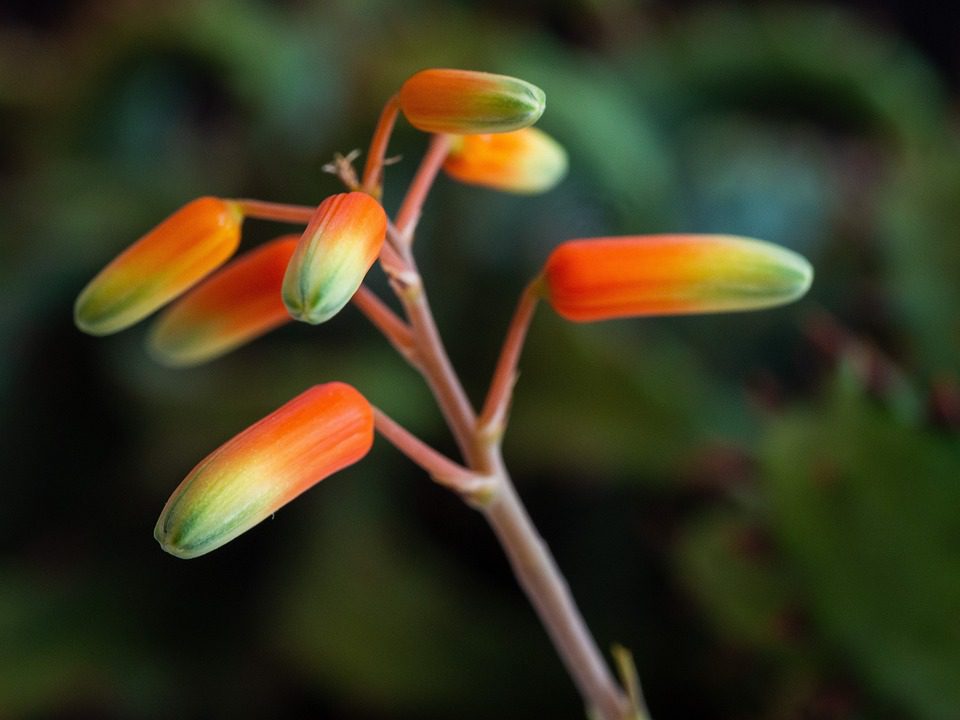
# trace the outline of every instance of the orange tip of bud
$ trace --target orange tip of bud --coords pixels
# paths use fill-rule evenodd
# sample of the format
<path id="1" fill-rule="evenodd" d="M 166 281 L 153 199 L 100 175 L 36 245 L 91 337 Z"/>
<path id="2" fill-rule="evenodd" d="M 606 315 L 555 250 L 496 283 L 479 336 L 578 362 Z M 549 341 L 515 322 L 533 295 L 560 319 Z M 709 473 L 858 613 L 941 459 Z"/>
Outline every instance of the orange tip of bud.
<path id="1" fill-rule="evenodd" d="M 350 300 L 361 284 L 367 272 L 380 253 L 386 234 L 387 218 L 382 206 L 367 193 L 351 192 L 330 196 L 319 205 L 301 238 L 288 266 L 282 285 L 282 299 L 290 314 L 296 319 L 313 324 L 325 322 L 339 312 Z"/>
<path id="2" fill-rule="evenodd" d="M 152 355 L 163 364 L 176 367 L 195 365 L 218 357 L 292 320 L 281 298 L 281 288 L 284 275 L 300 236 L 288 235 L 269 242 L 241 256 L 213 274 L 178 300 L 164 312 L 154 325 L 149 338 L 149 345 Z"/>
<path id="3" fill-rule="evenodd" d="M 525 194 L 543 193 L 551 189 L 565 176 L 567 169 L 567 155 L 562 146 L 546 133 L 536 128 L 529 127 L 507 133 L 475 135 L 467 135 L 456 138 L 443 167 L 446 173 L 457 180 L 469 184 L 479 185 L 502 191 Z"/>
<path id="4" fill-rule="evenodd" d="M 402 112 L 413 126 L 426 132 L 439 133 L 467 134 L 508 132 L 534 124 L 545 110 L 545 94 L 541 89 L 525 81 L 512 77 L 481 72 L 452 69 L 429 69 L 418 72 L 406 80 L 399 93 L 399 101 Z"/>
<path id="5" fill-rule="evenodd" d="M 557 313 L 568 320 L 584 322 L 621 317 L 707 313 L 760 309 L 783 304 L 803 296 L 811 284 L 813 271 L 806 259 L 791 251 L 767 242 L 739 237 L 715 235 L 653 235 L 575 240 L 561 244 L 550 255 L 544 271 L 545 294 Z"/>
<path id="6" fill-rule="evenodd" d="M 158 225 L 117 257 L 94 278 L 78 296 L 74 311 L 76 325 L 85 332 L 94 335 L 105 335 L 122 330 L 136 323 L 184 292 L 226 261 L 238 248 L 243 214 L 235 203 L 212 197 L 203 197 L 188 203 Z"/>
<path id="7" fill-rule="evenodd" d="M 363 458 L 371 448 L 374 429 L 373 411 L 366 399 L 354 388 L 343 383 L 335 382 L 311 388 L 237 435 L 200 462 L 181 483 L 167 502 L 156 524 L 154 535 L 165 551 L 182 558 L 193 558 L 214 550 L 248 530 L 323 479 Z"/>

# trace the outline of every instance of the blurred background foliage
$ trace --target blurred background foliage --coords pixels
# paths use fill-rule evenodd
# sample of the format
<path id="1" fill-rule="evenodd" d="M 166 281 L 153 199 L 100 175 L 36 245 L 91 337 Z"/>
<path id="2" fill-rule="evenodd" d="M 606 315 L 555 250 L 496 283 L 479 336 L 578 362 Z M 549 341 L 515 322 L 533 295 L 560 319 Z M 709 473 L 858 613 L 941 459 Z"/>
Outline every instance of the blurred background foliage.
<path id="1" fill-rule="evenodd" d="M 312 383 L 343 379 L 447 452 L 455 451 L 419 380 L 351 308 L 321 329 L 291 326 L 206 367 L 176 372 L 150 364 L 140 328 L 98 341 L 73 329 L 70 306 L 79 289 L 109 258 L 175 208 L 201 193 L 313 204 L 339 187 L 321 168 L 334 152 L 365 146 L 383 101 L 409 73 L 426 66 L 468 67 L 518 75 L 546 89 L 549 107 L 540 125 L 570 149 L 571 175 L 557 190 L 538 198 L 516 198 L 440 180 L 427 205 L 419 242 L 423 270 L 454 360 L 474 398 L 480 399 L 517 293 L 556 243 L 569 237 L 668 231 L 725 232 L 761 237 L 806 253 L 819 273 L 810 296 L 794 306 L 758 314 L 569 325 L 543 309 L 532 327 L 505 452 L 521 490 L 603 646 L 616 641 L 633 648 L 655 718 L 955 719 L 960 716 L 960 152 L 957 110 L 960 35 L 947 3 L 720 4 L 578 0 L 528 2 L 177 0 L 15 1 L 0 12 L 0 718 L 327 717 L 347 720 L 580 717 L 576 696 L 482 521 L 381 442 L 363 463 L 322 484 L 268 522 L 211 556 L 183 563 L 159 552 L 150 530 L 170 490 L 207 451 Z M 395 209 L 426 140 L 401 122 L 390 152 L 403 156 L 387 173 L 386 206 Z M 286 229 L 251 220 L 244 230 L 248 248 Z"/>

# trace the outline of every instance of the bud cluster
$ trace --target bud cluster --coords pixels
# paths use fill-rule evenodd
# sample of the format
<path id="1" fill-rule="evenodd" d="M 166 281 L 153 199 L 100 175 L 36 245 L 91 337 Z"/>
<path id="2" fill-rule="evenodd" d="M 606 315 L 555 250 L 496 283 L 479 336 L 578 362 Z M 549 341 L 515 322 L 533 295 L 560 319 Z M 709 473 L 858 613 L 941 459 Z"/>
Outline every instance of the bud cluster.
<path id="1" fill-rule="evenodd" d="M 518 194 L 546 193 L 567 174 L 568 158 L 561 144 L 533 125 L 545 111 L 545 93 L 533 84 L 513 77 L 453 69 L 426 69 L 411 76 L 387 102 L 373 136 L 361 181 L 347 156 L 338 156 L 332 167 L 348 189 L 309 207 L 205 197 L 190 202 L 147 233 L 102 270 L 79 295 L 75 307 L 75 324 L 88 334 L 105 335 L 125 329 L 169 304 L 148 333 L 150 353 L 165 365 L 181 367 L 211 361 L 294 319 L 313 325 L 326 322 L 352 302 L 425 378 L 464 457 L 458 464 L 409 433 L 348 384 L 330 381 L 310 388 L 231 439 L 200 462 L 176 488 L 160 514 L 153 533 L 163 549 L 180 558 L 196 558 L 218 548 L 258 524 L 314 485 L 366 457 L 376 430 L 439 483 L 454 490 L 484 514 L 510 558 L 525 558 L 512 566 L 594 716 L 603 720 L 648 717 L 635 683 L 625 672 L 626 691 L 613 679 L 571 599 L 544 542 L 537 535 L 504 468 L 500 450 L 524 339 L 538 303 L 543 299 L 564 319 L 581 323 L 628 317 L 753 310 L 782 304 L 803 296 L 813 279 L 810 264 L 796 253 L 760 240 L 722 235 L 647 235 L 577 239 L 560 242 L 520 296 L 481 413 L 475 411 L 443 348 L 412 253 L 415 229 L 429 188 L 441 171 L 457 182 Z M 412 126 L 434 136 L 393 221 L 380 203 L 386 150 L 395 121 L 402 114 Z M 247 217 L 306 225 L 302 233 L 277 237 L 228 262 L 240 245 L 242 224 Z M 377 260 L 403 310 L 402 318 L 363 283 Z"/>
<path id="2" fill-rule="evenodd" d="M 311 324 L 327 322 L 353 300 L 407 357 L 437 355 L 412 315 L 403 321 L 361 286 L 378 258 L 404 303 L 403 290 L 415 269 L 410 260 L 412 229 L 428 184 L 441 168 L 452 180 L 506 192 L 528 194 L 550 191 L 567 174 L 567 153 L 557 141 L 533 125 L 545 111 L 545 93 L 533 84 L 513 77 L 454 69 L 428 69 L 407 78 L 385 110 L 375 141 L 382 150 L 398 112 L 415 128 L 445 139 L 435 164 L 418 173 L 404 206 L 395 227 L 379 201 L 379 187 L 361 187 L 349 166 L 344 174 L 351 191 L 327 196 L 314 209 L 205 197 L 189 202 L 119 255 L 82 290 L 75 305 L 76 326 L 89 334 L 102 335 L 124 330 L 171 302 L 149 332 L 150 353 L 164 365 L 187 366 L 210 361 L 294 319 Z M 813 276 L 808 262 L 795 253 L 758 240 L 718 235 L 662 235 L 580 239 L 563 242 L 550 254 L 509 334 L 481 421 L 504 418 L 524 332 L 537 299 L 545 299 L 561 317 L 578 323 L 626 317 L 757 309 L 785 303 L 804 294 Z M 213 550 L 259 522 L 318 481 L 364 457 L 372 444 L 374 410 L 354 388 L 335 382 L 313 387 L 226 443 L 198 465 L 173 493 L 156 526 L 156 536 L 165 550 L 181 557 L 193 557 Z M 248 216 L 307 223 L 301 235 L 283 235 L 249 251 L 223 267 L 239 247 L 244 218 Z M 436 457 L 403 434 L 391 420 L 382 427 L 403 450 L 455 486 L 456 464 Z M 383 159 L 371 153 L 369 177 L 379 179 Z M 461 435 L 472 430 L 469 417 L 457 427 Z"/>

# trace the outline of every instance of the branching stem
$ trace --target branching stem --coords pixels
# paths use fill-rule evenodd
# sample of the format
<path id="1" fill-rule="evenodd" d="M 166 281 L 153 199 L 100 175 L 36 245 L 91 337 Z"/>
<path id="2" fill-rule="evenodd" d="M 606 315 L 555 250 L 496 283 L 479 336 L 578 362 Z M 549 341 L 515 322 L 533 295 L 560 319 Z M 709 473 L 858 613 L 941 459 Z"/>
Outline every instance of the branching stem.
<path id="1" fill-rule="evenodd" d="M 468 500 L 476 496 L 481 496 L 490 488 L 491 480 L 470 470 L 451 460 L 428 445 L 397 423 L 379 408 L 374 408 L 374 416 L 376 429 L 406 456 L 422 468 L 437 482 L 461 494 Z"/>
<path id="2" fill-rule="evenodd" d="M 440 335 L 412 253 L 412 242 L 423 204 L 452 144 L 450 135 L 434 135 L 393 223 L 388 223 L 388 236 L 379 258 L 408 319 L 404 321 L 367 287 L 361 287 L 352 301 L 381 332 L 395 349 L 420 371 L 432 391 L 465 460 L 465 467 L 436 451 L 375 407 L 374 414 L 377 430 L 437 482 L 453 490 L 484 515 L 504 550 L 518 581 L 534 607 L 585 702 L 590 715 L 601 720 L 635 720 L 649 717 L 644 709 L 635 707 L 637 692 L 631 700 L 614 679 L 584 621 L 553 558 L 533 524 L 514 487 L 502 460 L 501 444 L 523 344 L 541 292 L 539 279 L 533 281 L 523 292 L 510 324 L 479 420 L 450 361 Z M 386 103 L 370 145 L 362 180 L 362 190 L 379 199 L 386 148 L 400 108 L 397 95 Z M 247 217 L 306 225 L 316 210 L 312 207 L 244 199 L 235 201 Z M 339 159 L 348 165 L 350 158 Z"/>
<path id="3" fill-rule="evenodd" d="M 574 601 L 545 543 L 536 530 L 514 488 L 501 457 L 499 435 L 491 435 L 477 422 L 458 378 L 445 352 L 422 287 L 419 283 L 415 289 L 401 288 L 398 292 L 410 318 L 422 370 L 458 442 L 471 470 L 490 479 L 491 485 L 485 492 L 483 501 L 471 503 L 483 513 L 505 551 L 518 581 L 533 605 L 590 710 L 605 720 L 628 720 L 631 711 L 626 696 L 613 678 Z M 521 301 L 520 320 L 515 320 L 514 342 L 508 341 L 502 376 L 512 377 L 520 342 L 535 302 L 534 291 L 528 288 L 527 301 Z M 500 396 L 504 407 L 508 402 L 510 382 Z"/>
<path id="4" fill-rule="evenodd" d="M 378 410 L 376 427 L 397 447 L 439 481 L 457 491 L 485 516 L 506 554 L 516 577 L 540 618 L 593 717 L 605 720 L 634 720 L 636 715 L 624 690 L 618 685 L 593 639 L 545 542 L 536 530 L 513 485 L 502 459 L 500 442 L 516 376 L 517 364 L 541 289 L 537 280 L 525 289 L 509 329 L 479 421 L 448 356 L 438 330 L 412 252 L 411 241 L 423 203 L 449 149 L 449 138 L 435 135 L 397 216 L 397 222 L 388 229 L 388 244 L 396 250 L 398 266 L 386 268 L 391 285 L 403 305 L 408 320 L 419 368 L 433 393 L 466 462 L 466 469 L 438 454 Z M 485 483 L 481 492 L 464 492 L 464 475 L 452 482 L 446 474 L 454 469 L 467 473 L 474 483 L 480 478 Z"/>
<path id="5" fill-rule="evenodd" d="M 530 284 L 523 292 L 510 324 L 479 420 L 446 353 L 410 247 L 423 204 L 451 145 L 449 136 L 435 134 L 397 215 L 396 225 L 391 223 L 380 259 L 409 321 L 400 318 L 368 288 L 362 286 L 352 301 L 398 351 L 420 371 L 430 387 L 466 461 L 465 467 L 442 455 L 376 408 L 375 421 L 378 431 L 437 482 L 457 492 L 484 515 L 504 549 L 517 580 L 533 605 L 591 713 L 604 720 L 629 720 L 638 713 L 612 675 L 594 641 L 547 546 L 535 528 L 514 487 L 502 460 L 500 443 L 517 375 L 517 365 L 540 292 L 539 278 Z M 396 97 L 387 102 L 373 139 L 363 177 L 363 188 L 377 197 L 386 149 L 399 108 Z M 306 225 L 316 210 L 311 207 L 244 199 L 235 201 L 247 217 Z"/>

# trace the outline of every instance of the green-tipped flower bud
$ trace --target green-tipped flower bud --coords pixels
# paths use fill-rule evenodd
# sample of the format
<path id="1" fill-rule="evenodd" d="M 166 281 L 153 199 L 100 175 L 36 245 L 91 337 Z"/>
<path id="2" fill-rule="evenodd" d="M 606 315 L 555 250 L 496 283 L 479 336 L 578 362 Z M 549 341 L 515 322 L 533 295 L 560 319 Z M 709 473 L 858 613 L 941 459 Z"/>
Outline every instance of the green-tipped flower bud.
<path id="1" fill-rule="evenodd" d="M 378 256 L 385 238 L 387 223 L 386 215 L 380 204 L 366 193 L 352 192 L 334 195 L 324 200 L 318 207 L 300 240 L 285 274 L 282 287 L 283 301 L 291 315 L 296 319 L 313 324 L 325 322 L 339 312 L 350 300 L 361 284 L 370 267 Z"/>
<path id="2" fill-rule="evenodd" d="M 415 127 L 426 132 L 458 134 L 462 135 L 507 132 L 533 125 L 545 110 L 545 94 L 540 88 L 517 78 L 481 72 L 450 69 L 427 69 L 412 75 L 402 86 L 399 95 L 400 106 L 408 121 Z"/>

